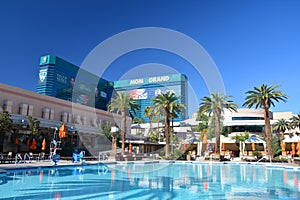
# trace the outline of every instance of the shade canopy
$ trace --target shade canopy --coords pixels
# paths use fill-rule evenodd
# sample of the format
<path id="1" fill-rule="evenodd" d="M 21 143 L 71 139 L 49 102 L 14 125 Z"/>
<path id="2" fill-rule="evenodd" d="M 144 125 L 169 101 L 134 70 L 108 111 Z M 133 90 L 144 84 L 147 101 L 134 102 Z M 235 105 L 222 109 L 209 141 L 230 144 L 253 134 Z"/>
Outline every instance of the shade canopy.
<path id="1" fill-rule="evenodd" d="M 245 139 L 245 143 L 265 143 L 263 144 L 267 143 L 263 140 L 259 138 L 255 135 L 250 136 L 246 141 Z"/>

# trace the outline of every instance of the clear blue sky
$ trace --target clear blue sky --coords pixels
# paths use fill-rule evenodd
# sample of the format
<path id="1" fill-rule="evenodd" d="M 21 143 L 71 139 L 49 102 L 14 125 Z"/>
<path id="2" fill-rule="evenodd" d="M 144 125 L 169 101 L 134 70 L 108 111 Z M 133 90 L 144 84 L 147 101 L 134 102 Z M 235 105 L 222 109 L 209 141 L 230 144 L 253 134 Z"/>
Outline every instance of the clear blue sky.
<path id="1" fill-rule="evenodd" d="M 274 0 L 256 1 L 216 1 L 212 0 L 202 1 L 166 1 L 154 0 L 150 1 L 102 0 L 35 0 L 18 1 L 12 0 L 1 0 L 0 5 L 0 41 L 1 75 L 0 82 L 29 90 L 35 91 L 38 78 L 39 57 L 43 55 L 49 54 L 58 56 L 70 62 L 80 66 L 83 61 L 90 51 L 101 42 L 114 35 L 130 29 L 144 27 L 161 27 L 178 31 L 196 40 L 209 54 L 217 66 L 223 79 L 227 94 L 234 96 L 233 100 L 241 107 L 245 97 L 245 92 L 264 83 L 281 85 L 281 90 L 289 96 L 288 103 L 279 103 L 271 110 L 278 111 L 291 111 L 297 114 L 300 110 L 300 93 L 299 89 L 300 73 L 300 1 L 295 0 L 279 1 Z M 170 53 L 154 50 L 144 50 L 130 53 L 121 57 L 114 62 L 106 72 L 104 78 L 111 80 L 116 80 L 133 67 L 148 63 L 161 63 L 187 75 L 198 99 L 209 94 L 202 78 L 196 77 L 186 61 Z"/>

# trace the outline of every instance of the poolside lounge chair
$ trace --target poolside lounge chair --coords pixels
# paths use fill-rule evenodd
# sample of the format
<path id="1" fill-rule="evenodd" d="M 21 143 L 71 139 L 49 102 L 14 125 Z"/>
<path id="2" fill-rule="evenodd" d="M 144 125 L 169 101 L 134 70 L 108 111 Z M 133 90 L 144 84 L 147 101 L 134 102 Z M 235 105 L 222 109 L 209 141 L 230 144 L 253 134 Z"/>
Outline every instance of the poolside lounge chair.
<path id="1" fill-rule="evenodd" d="M 12 152 L 10 152 L 6 155 L 8 156 L 5 156 L 1 154 L 0 157 L 0 163 L 11 163 L 16 160 L 12 157 Z"/>
<path id="2" fill-rule="evenodd" d="M 7 158 L 12 158 L 13 153 L 11 152 L 9 152 L 7 156 Z"/>

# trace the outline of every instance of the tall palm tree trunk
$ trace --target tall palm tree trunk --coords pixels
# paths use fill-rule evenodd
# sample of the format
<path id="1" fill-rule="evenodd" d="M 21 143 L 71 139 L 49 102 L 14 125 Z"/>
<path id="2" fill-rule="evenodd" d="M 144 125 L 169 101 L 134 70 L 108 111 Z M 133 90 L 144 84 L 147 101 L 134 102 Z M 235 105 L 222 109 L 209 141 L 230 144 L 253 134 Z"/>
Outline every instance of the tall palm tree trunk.
<path id="1" fill-rule="evenodd" d="M 151 135 L 153 131 L 152 128 L 153 130 L 152 125 L 152 118 L 149 118 L 149 123 L 150 125 L 149 132 Z"/>
<path id="2" fill-rule="evenodd" d="M 267 143 L 267 155 L 271 157 L 271 158 L 273 157 L 272 146 L 272 141 L 271 130 L 270 119 L 269 112 L 268 108 L 264 108 L 264 113 L 265 127 L 265 131 Z"/>
<path id="3" fill-rule="evenodd" d="M 165 123 L 165 130 L 166 136 L 165 134 L 166 140 L 166 148 L 165 155 L 168 156 L 169 154 L 169 145 L 170 129 L 170 114 L 168 113 L 166 114 Z"/>
<path id="4" fill-rule="evenodd" d="M 126 126 L 125 128 L 126 124 L 126 116 L 125 109 L 122 109 L 121 113 L 122 117 L 122 123 L 121 125 L 122 129 L 121 127 L 122 131 L 122 154 L 126 153 L 125 152 L 125 140 Z"/>
<path id="5" fill-rule="evenodd" d="M 220 117 L 218 113 L 216 111 L 214 115 L 215 117 L 215 121 L 216 131 L 215 129 L 216 137 L 216 147 L 215 149 L 216 153 L 216 157 L 217 159 L 220 158 Z"/>

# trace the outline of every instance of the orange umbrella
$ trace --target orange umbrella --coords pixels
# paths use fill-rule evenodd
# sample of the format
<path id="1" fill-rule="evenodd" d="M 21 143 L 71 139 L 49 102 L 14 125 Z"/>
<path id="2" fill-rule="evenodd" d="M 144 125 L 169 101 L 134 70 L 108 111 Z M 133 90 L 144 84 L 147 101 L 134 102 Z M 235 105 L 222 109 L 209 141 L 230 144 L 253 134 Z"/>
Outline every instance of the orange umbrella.
<path id="1" fill-rule="evenodd" d="M 18 152 L 18 138 L 15 139 L 16 148 L 16 152 Z"/>
<path id="2" fill-rule="evenodd" d="M 282 141 L 281 145 L 282 151 L 283 153 L 285 150 L 285 143 Z"/>
<path id="3" fill-rule="evenodd" d="M 33 138 L 32 143 L 30 147 L 30 149 L 35 150 L 37 148 L 36 145 L 36 140 L 34 139 Z"/>
<path id="4" fill-rule="evenodd" d="M 203 136 L 203 143 L 206 144 L 208 143 L 207 137 L 205 133 Z"/>
<path id="5" fill-rule="evenodd" d="M 208 144 L 208 142 L 206 134 L 204 132 L 203 139 L 203 144 Z M 208 149 L 206 147 L 205 151 L 206 153 Z"/>
<path id="6" fill-rule="evenodd" d="M 130 142 L 129 147 L 129 153 L 132 153 L 132 144 Z"/>
<path id="7" fill-rule="evenodd" d="M 255 148 L 255 144 L 256 143 L 252 142 L 252 151 L 253 151 L 257 150 Z"/>
<path id="8" fill-rule="evenodd" d="M 225 143 L 222 143 L 222 149 L 221 147 L 222 151 L 225 151 Z"/>
<path id="9" fill-rule="evenodd" d="M 296 154 L 295 153 L 295 145 L 293 141 L 291 147 L 292 145 L 292 155 Z"/>
<path id="10" fill-rule="evenodd" d="M 42 148 L 41 148 L 44 152 L 46 149 L 46 139 L 44 137 L 42 144 Z"/>
<path id="11" fill-rule="evenodd" d="M 113 151 L 115 155 L 116 153 L 116 140 L 114 140 L 113 145 Z"/>
<path id="12" fill-rule="evenodd" d="M 299 155 L 300 157 L 300 139 L 297 144 L 297 148 L 296 146 L 297 151 L 297 155 Z"/>
<path id="13" fill-rule="evenodd" d="M 63 124 L 62 124 L 59 130 L 59 138 L 64 138 L 68 137 L 66 136 L 66 132 L 67 130 L 65 125 Z"/>

